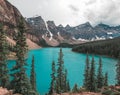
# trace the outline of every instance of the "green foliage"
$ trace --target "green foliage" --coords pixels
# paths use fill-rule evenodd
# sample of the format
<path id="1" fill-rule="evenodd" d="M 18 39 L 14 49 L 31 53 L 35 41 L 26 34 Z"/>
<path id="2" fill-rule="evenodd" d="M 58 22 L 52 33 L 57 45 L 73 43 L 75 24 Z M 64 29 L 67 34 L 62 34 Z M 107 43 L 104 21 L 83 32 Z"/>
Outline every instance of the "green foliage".
<path id="1" fill-rule="evenodd" d="M 84 92 L 89 91 L 85 88 L 81 87 L 80 88 L 79 92 Z"/>
<path id="2" fill-rule="evenodd" d="M 37 43 L 41 46 L 46 47 L 50 47 L 52 46 L 48 45 L 44 39 L 39 40 L 39 43 Z M 38 36 L 38 35 L 37 34 L 37 36 Z"/>
<path id="3" fill-rule="evenodd" d="M 120 95 L 120 92 L 113 92 L 109 95 Z"/>
<path id="4" fill-rule="evenodd" d="M 108 86 L 108 76 L 107 72 L 104 77 L 103 75 L 102 68 L 102 60 L 100 56 L 99 60 L 99 64 L 97 73 L 96 75 L 95 64 L 94 57 L 92 57 L 91 65 L 90 63 L 89 65 L 89 60 L 88 53 L 86 59 L 85 71 L 84 78 L 84 82 L 83 87 L 88 91 L 96 92 L 100 90 L 103 86 Z"/>
<path id="5" fill-rule="evenodd" d="M 8 45 L 6 39 L 6 33 L 3 29 L 3 25 L 1 23 L 0 25 L 0 86 L 8 88 L 9 84 L 9 78 L 7 65 L 7 61 L 8 49 Z"/>
<path id="6" fill-rule="evenodd" d="M 64 64 L 63 55 L 62 48 L 60 48 L 59 56 L 58 61 L 58 65 L 57 63 L 58 67 L 57 70 L 56 74 L 57 72 L 56 77 L 56 83 L 55 87 L 56 89 L 56 93 L 62 93 L 70 91 L 70 87 L 69 82 L 67 79 L 67 70 L 64 69 Z"/>
<path id="7" fill-rule="evenodd" d="M 66 92 L 69 92 L 71 90 L 69 82 L 69 79 L 67 82 L 66 88 Z"/>
<path id="8" fill-rule="evenodd" d="M 73 93 L 78 93 L 79 91 L 77 84 L 75 84 L 72 90 Z"/>
<path id="9" fill-rule="evenodd" d="M 99 60 L 99 64 L 97 76 L 97 88 L 102 88 L 104 84 L 104 80 L 102 70 L 102 60 L 100 56 Z"/>
<path id="10" fill-rule="evenodd" d="M 90 66 L 88 54 L 87 54 L 85 67 L 84 79 L 84 83 L 83 86 L 88 90 L 90 86 L 89 83 L 89 78 L 90 70 Z"/>
<path id="11" fill-rule="evenodd" d="M 120 85 L 120 55 L 119 53 L 118 60 L 116 67 L 116 72 L 117 74 L 116 75 L 117 85 Z"/>
<path id="12" fill-rule="evenodd" d="M 34 56 L 32 56 L 32 60 L 31 71 L 30 80 L 32 87 L 33 90 L 36 91 L 36 77 L 35 73 L 34 60 Z"/>
<path id="13" fill-rule="evenodd" d="M 120 38 L 116 38 L 114 39 L 101 41 L 97 41 L 85 43 L 75 47 L 72 49 L 73 51 L 83 53 L 89 53 L 94 54 L 105 55 L 117 58 L 119 54 L 120 50 L 120 44 L 119 46 Z"/>
<path id="14" fill-rule="evenodd" d="M 63 55 L 62 48 L 60 48 L 59 56 L 58 61 L 58 67 L 57 71 L 56 84 L 56 91 L 57 93 L 61 93 L 64 92 L 64 66 Z"/>
<path id="15" fill-rule="evenodd" d="M 102 92 L 102 95 L 112 95 L 110 94 L 114 91 L 110 90 L 106 90 Z"/>
<path id="16" fill-rule="evenodd" d="M 8 44 L 9 51 L 15 52 L 14 51 L 14 45 L 9 43 L 9 46 Z"/>
<path id="17" fill-rule="evenodd" d="M 32 90 L 29 91 L 30 94 L 28 95 L 39 95 L 36 91 Z"/>
<path id="18" fill-rule="evenodd" d="M 120 88 L 116 89 L 120 92 Z"/>
<path id="19" fill-rule="evenodd" d="M 104 90 L 102 93 L 102 95 L 120 95 L 120 92 L 111 90 Z"/>
<path id="20" fill-rule="evenodd" d="M 89 79 L 89 91 L 95 92 L 96 90 L 96 81 L 95 68 L 95 64 L 94 57 L 92 57 L 91 65 Z"/>
<path id="21" fill-rule="evenodd" d="M 61 43 L 56 47 L 61 47 L 68 48 L 72 48 L 74 45 L 66 43 Z"/>
<path id="22" fill-rule="evenodd" d="M 105 73 L 104 81 L 104 85 L 102 86 L 108 86 L 108 73 Z"/>
<path id="23" fill-rule="evenodd" d="M 67 73 L 68 75 L 67 70 L 65 70 L 64 79 L 64 92 L 69 92 L 70 91 L 70 87 L 69 80 L 67 80 Z"/>
<path id="24" fill-rule="evenodd" d="M 47 94 L 51 95 L 57 91 L 55 91 L 56 79 L 56 75 L 55 77 L 56 71 L 55 66 L 55 62 L 53 60 L 52 65 L 52 70 L 51 79 L 51 83 L 49 91 L 49 93 Z"/>
<path id="25" fill-rule="evenodd" d="M 15 93 L 19 93 L 23 95 L 30 95 L 30 91 L 32 90 L 31 85 L 29 79 L 26 74 L 26 70 L 27 62 L 26 64 L 27 49 L 28 51 L 26 43 L 25 31 L 26 32 L 24 24 L 22 18 L 20 22 L 19 20 L 18 29 L 18 31 L 16 39 L 16 48 L 15 46 L 16 58 L 17 58 L 16 63 L 12 70 L 12 75 L 11 73 L 12 77 L 12 82 L 11 80 L 12 90 L 13 88 Z"/>
<path id="26" fill-rule="evenodd" d="M 36 76 L 35 71 L 34 60 L 34 56 L 32 56 L 32 60 L 31 71 L 30 80 L 33 92 L 32 90 L 32 92 L 34 95 L 38 95 L 36 87 Z"/>

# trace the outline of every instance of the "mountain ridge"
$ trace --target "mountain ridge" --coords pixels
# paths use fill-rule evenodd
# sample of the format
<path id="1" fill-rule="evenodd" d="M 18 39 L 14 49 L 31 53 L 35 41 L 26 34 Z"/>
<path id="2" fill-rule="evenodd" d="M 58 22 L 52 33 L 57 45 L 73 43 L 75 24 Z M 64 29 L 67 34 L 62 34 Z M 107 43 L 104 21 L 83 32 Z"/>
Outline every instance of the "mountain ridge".
<path id="1" fill-rule="evenodd" d="M 17 30 L 16 26 L 21 17 L 24 18 L 24 20 L 25 26 L 27 30 L 26 35 L 27 39 L 29 39 L 34 43 L 36 43 L 41 46 L 58 46 L 61 44 L 79 44 L 91 41 L 99 40 L 112 39 L 116 37 L 120 36 L 120 26 L 117 26 L 115 27 L 104 24 L 99 24 L 93 27 L 90 23 L 91 22 L 87 22 L 73 27 L 72 28 L 69 24 L 65 26 L 65 27 L 61 24 L 57 26 L 54 21 L 46 21 L 40 16 L 33 17 L 29 18 L 26 18 L 26 19 L 22 16 L 18 9 L 11 4 L 6 0 L 1 0 L 0 3 L 0 14 L 1 12 L 0 18 L 0 22 L 4 23 L 7 27 L 7 35 L 10 39 L 14 40 L 14 37 Z"/>
<path id="2" fill-rule="evenodd" d="M 65 27 L 61 24 L 57 26 L 55 25 L 54 21 L 43 21 L 47 24 L 45 25 L 49 27 L 46 29 L 52 31 L 50 32 L 56 35 L 58 32 L 56 31 L 58 31 L 62 34 L 64 34 L 64 35 L 61 36 L 65 36 L 66 33 L 67 36 L 69 35 L 69 39 L 68 36 L 67 39 L 73 40 L 72 38 L 74 38 L 74 40 L 77 40 L 80 39 L 78 40 L 82 39 L 91 41 L 95 40 L 99 40 L 110 39 L 116 37 L 116 35 L 119 35 L 120 37 L 120 27 L 118 26 L 111 26 L 104 24 L 101 23 L 93 27 L 90 23 L 91 22 L 87 22 L 73 27 L 72 28 L 69 24 L 65 26 Z M 38 17 L 34 17 L 32 18 L 32 17 L 29 19 L 37 18 Z M 42 20 L 45 20 L 42 18 L 41 16 Z M 27 21 L 30 22 L 32 21 Z M 39 18 L 38 20 L 40 20 Z M 47 22 L 49 23 L 46 23 Z M 50 34 L 49 35 L 50 37 Z"/>

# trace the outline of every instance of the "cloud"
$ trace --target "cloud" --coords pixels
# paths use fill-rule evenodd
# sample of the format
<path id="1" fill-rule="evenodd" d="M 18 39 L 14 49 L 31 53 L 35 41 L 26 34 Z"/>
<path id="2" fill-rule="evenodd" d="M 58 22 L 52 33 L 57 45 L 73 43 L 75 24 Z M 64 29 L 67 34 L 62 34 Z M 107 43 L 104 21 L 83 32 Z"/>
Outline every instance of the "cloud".
<path id="1" fill-rule="evenodd" d="M 34 3 L 33 0 L 7 0 L 9 1 L 19 9 L 23 15 L 23 16 L 27 17 L 31 17 L 37 14 L 38 15 L 42 16 L 46 21 L 49 20 L 54 20 L 57 25 L 59 24 L 63 24 L 65 26 L 67 24 L 69 24 L 73 26 L 84 23 L 88 21 L 94 25 L 95 25 L 101 22 L 104 23 L 111 25 L 120 25 L 120 17 L 119 19 L 120 13 L 120 0 L 34 0 Z"/>
<path id="2" fill-rule="evenodd" d="M 120 7 L 117 0 L 97 0 L 97 2 L 95 3 L 96 4 L 88 7 L 87 8 L 84 13 L 84 15 L 88 21 L 89 21 L 93 24 L 95 25 L 101 22 L 112 25 L 116 25 L 120 24 L 120 20 L 118 16 L 120 15 Z M 119 20 L 119 24 L 118 22 Z"/>
<path id="3" fill-rule="evenodd" d="M 96 3 L 97 0 L 87 0 L 89 1 L 85 2 L 86 5 L 90 5 Z"/>
<path id="4" fill-rule="evenodd" d="M 77 12 L 80 10 L 75 6 L 73 5 L 69 5 L 69 7 L 72 11 Z"/>
<path id="5" fill-rule="evenodd" d="M 68 6 L 71 11 L 73 15 L 78 16 L 79 10 L 80 9 L 75 6 L 71 4 L 71 5 Z"/>

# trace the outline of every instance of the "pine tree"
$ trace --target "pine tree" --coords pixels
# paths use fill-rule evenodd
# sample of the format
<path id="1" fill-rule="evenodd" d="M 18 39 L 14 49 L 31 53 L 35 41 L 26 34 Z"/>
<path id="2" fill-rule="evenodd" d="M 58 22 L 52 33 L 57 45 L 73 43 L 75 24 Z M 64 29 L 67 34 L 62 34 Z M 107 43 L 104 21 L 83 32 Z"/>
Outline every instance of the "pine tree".
<path id="1" fill-rule="evenodd" d="M 56 84 L 56 92 L 59 93 L 65 92 L 64 91 L 64 64 L 63 55 L 62 48 L 60 48 L 59 56 L 58 61 L 58 67 L 57 71 Z"/>
<path id="2" fill-rule="evenodd" d="M 104 84 L 104 86 L 108 86 L 108 73 L 105 73 Z"/>
<path id="3" fill-rule="evenodd" d="M 77 84 L 75 84 L 72 90 L 73 93 L 78 93 L 79 91 Z"/>
<path id="4" fill-rule="evenodd" d="M 12 70 L 12 74 L 11 74 L 13 78 L 12 79 L 12 83 L 11 81 L 12 87 L 13 88 L 15 93 L 19 93 L 23 95 L 30 95 L 31 93 L 31 88 L 32 90 L 29 78 L 27 77 L 26 70 L 27 62 L 26 64 L 27 49 L 28 51 L 26 43 L 25 31 L 26 33 L 24 23 L 22 17 L 21 20 L 19 22 L 18 27 L 18 31 L 16 39 L 16 49 L 15 47 L 16 56 L 17 60 L 16 58 L 16 63 Z"/>
<path id="5" fill-rule="evenodd" d="M 116 67 L 116 72 L 117 74 L 116 75 L 117 85 L 120 85 L 120 55 L 119 53 L 118 60 Z"/>
<path id="6" fill-rule="evenodd" d="M 67 82 L 66 92 L 69 92 L 71 90 L 69 82 L 69 79 Z"/>
<path id="7" fill-rule="evenodd" d="M 8 45 L 6 39 L 6 33 L 3 29 L 3 25 L 1 23 L 0 25 L 0 86 L 8 88 L 9 84 L 9 78 L 7 65 L 7 61 L 8 49 Z"/>
<path id="8" fill-rule="evenodd" d="M 85 68 L 84 79 L 84 83 L 83 85 L 88 91 L 89 87 L 89 79 L 90 67 L 88 54 L 87 53 L 86 62 Z"/>
<path id="9" fill-rule="evenodd" d="M 99 64 L 97 76 L 97 88 L 102 88 L 104 82 L 103 78 L 102 67 L 102 60 L 100 56 L 99 60 Z"/>
<path id="10" fill-rule="evenodd" d="M 89 89 L 90 91 L 95 92 L 96 90 L 96 81 L 95 68 L 95 64 L 94 57 L 92 57 L 91 66 L 90 70 L 89 83 L 89 87 L 90 85 Z"/>
<path id="11" fill-rule="evenodd" d="M 70 91 L 70 87 L 69 82 L 67 78 L 68 72 L 67 74 L 67 69 L 65 69 L 64 80 L 64 92 L 66 92 Z"/>
<path id="12" fill-rule="evenodd" d="M 67 92 L 67 70 L 65 68 L 64 79 L 64 92 Z"/>
<path id="13" fill-rule="evenodd" d="M 32 60 L 31 71 L 30 80 L 33 92 L 36 93 L 35 95 L 37 95 L 36 83 L 36 76 L 34 63 L 34 56 L 32 56 Z"/>
<path id="14" fill-rule="evenodd" d="M 52 78 L 50 87 L 49 91 L 49 95 L 51 95 L 56 92 L 55 89 L 56 81 L 55 72 L 56 74 L 55 63 L 53 60 L 52 65 L 52 69 L 51 80 Z"/>

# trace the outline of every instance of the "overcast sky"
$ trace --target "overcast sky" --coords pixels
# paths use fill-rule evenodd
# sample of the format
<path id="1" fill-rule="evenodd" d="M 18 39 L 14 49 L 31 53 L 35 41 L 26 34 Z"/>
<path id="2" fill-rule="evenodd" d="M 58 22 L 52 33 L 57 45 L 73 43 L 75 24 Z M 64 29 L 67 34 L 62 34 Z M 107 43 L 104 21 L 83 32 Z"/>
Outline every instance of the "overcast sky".
<path id="1" fill-rule="evenodd" d="M 24 17 L 32 17 L 38 15 L 42 16 L 42 17 L 45 21 L 50 20 L 54 20 L 56 25 L 63 24 L 64 26 L 67 24 L 71 25 L 72 26 L 78 25 L 84 23 L 88 21 L 93 25 L 95 25 L 99 23 L 103 23 L 111 25 L 120 25 L 120 0 L 7 0 L 9 1 L 20 10 L 20 11 Z"/>

